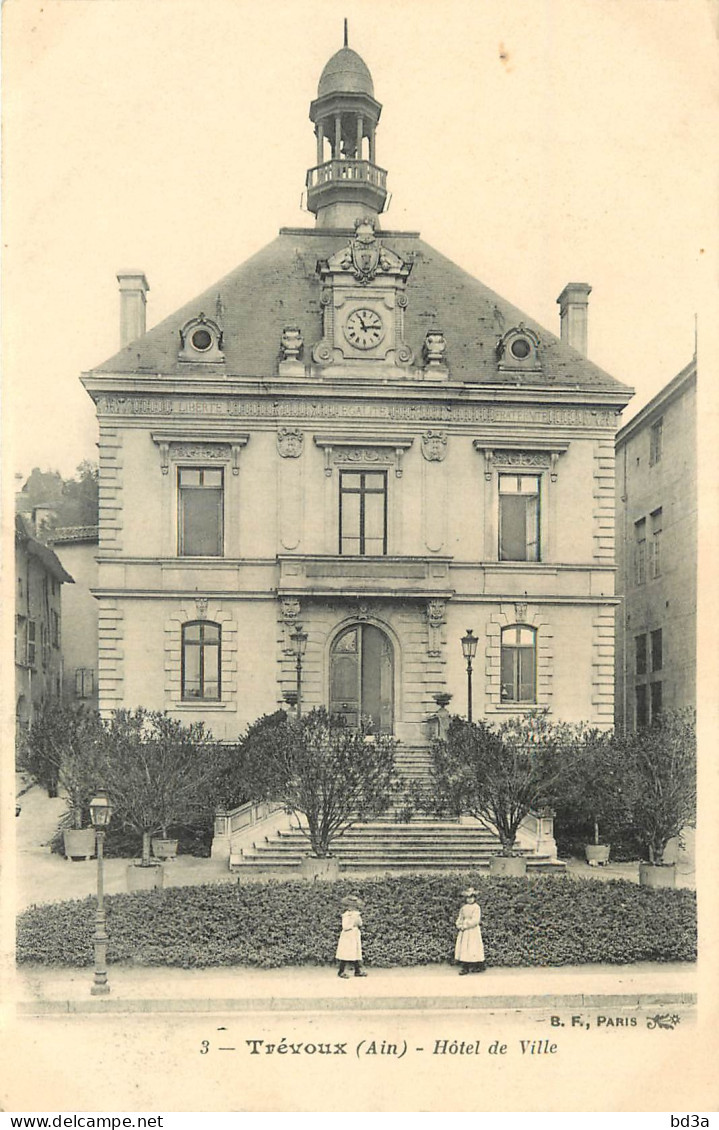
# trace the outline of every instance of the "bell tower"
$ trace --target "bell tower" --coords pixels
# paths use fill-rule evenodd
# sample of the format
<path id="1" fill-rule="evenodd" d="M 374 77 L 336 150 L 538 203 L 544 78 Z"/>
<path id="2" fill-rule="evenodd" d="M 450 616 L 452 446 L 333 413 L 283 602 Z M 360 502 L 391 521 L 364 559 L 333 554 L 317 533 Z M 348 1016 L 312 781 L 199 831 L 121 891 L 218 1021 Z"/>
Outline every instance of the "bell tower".
<path id="1" fill-rule="evenodd" d="M 317 165 L 308 170 L 306 181 L 308 210 L 315 214 L 317 228 L 351 228 L 358 216 L 375 217 L 382 212 L 387 198 L 386 171 L 376 165 L 376 130 L 382 107 L 375 99 L 372 76 L 360 56 L 348 46 L 347 23 L 345 19 L 344 46 L 332 56 L 323 69 L 319 82 L 317 98 L 310 105 L 310 120 L 314 123 L 317 146 Z"/>

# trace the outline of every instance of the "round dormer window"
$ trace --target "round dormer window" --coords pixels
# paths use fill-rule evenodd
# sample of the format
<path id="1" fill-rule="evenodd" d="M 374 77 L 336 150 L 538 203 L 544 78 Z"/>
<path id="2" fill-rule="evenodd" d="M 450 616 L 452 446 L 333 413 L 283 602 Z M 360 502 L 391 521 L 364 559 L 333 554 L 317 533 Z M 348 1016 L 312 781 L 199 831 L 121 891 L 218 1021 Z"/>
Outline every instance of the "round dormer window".
<path id="1" fill-rule="evenodd" d="M 519 337 L 513 341 L 510 348 L 513 356 L 518 360 L 525 360 L 529 355 L 531 351 L 531 347 L 529 342 L 526 338 Z"/>
<path id="2" fill-rule="evenodd" d="M 207 329 L 199 328 L 192 333 L 191 342 L 194 348 L 199 351 L 204 352 L 208 350 L 213 345 L 213 339 L 211 334 Z"/>

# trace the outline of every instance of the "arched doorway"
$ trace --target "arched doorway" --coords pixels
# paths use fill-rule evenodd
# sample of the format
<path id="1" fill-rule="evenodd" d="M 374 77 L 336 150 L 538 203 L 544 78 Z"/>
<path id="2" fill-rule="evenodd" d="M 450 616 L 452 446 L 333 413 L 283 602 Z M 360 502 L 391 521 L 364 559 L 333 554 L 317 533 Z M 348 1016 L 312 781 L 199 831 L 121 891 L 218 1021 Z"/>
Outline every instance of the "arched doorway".
<path id="1" fill-rule="evenodd" d="M 343 716 L 348 725 L 357 726 L 362 716 L 371 718 L 376 733 L 393 733 L 394 659 L 392 643 L 383 631 L 371 624 L 356 624 L 342 631 L 333 643 L 330 655 L 330 713 Z"/>

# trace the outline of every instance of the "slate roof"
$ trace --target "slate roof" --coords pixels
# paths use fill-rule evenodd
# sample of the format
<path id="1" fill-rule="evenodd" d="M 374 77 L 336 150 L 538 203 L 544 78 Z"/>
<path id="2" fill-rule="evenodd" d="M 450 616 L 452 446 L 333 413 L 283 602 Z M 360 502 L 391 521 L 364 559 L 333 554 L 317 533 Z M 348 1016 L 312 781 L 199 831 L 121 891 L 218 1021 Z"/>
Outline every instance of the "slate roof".
<path id="1" fill-rule="evenodd" d="M 98 542 L 99 538 L 99 525 L 93 525 L 91 526 L 79 526 L 57 527 L 52 530 L 50 536 L 50 541 L 52 545 L 77 543 L 89 543 Z"/>
<path id="2" fill-rule="evenodd" d="M 326 259 L 346 244 L 354 233 L 346 230 L 281 229 L 279 236 L 239 267 L 94 370 L 99 373 L 187 375 L 189 371 L 216 376 L 218 369 L 228 377 L 264 378 L 277 374 L 280 337 L 284 326 L 297 324 L 302 330 L 307 355 L 312 344 L 321 338 L 320 281 L 316 272 L 317 259 Z M 482 385 L 536 387 L 631 395 L 631 388 L 618 381 L 412 233 L 377 232 L 385 245 L 414 264 L 407 286 L 408 304 L 405 315 L 405 336 L 420 364 L 424 336 L 429 329 L 441 329 L 445 335 L 451 380 Z M 218 321 L 224 332 L 224 366 L 191 366 L 178 360 L 181 326 L 201 313 Z M 499 336 L 520 322 L 539 335 L 542 373 L 503 372 L 498 369 L 495 350 Z"/>
<path id="3" fill-rule="evenodd" d="M 74 583 L 73 577 L 65 570 L 56 554 L 50 548 L 39 541 L 28 530 L 25 518 L 18 513 L 15 518 L 15 544 L 23 546 L 28 554 L 38 559 L 46 569 L 62 583 Z"/>

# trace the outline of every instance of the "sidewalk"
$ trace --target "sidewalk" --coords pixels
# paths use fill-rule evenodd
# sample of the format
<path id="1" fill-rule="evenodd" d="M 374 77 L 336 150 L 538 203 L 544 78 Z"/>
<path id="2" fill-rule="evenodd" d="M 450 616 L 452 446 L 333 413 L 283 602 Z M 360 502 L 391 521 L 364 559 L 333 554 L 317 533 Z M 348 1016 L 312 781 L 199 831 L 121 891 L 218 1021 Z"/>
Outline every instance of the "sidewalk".
<path id="1" fill-rule="evenodd" d="M 696 1001 L 696 966 L 682 963 L 643 963 L 623 966 L 570 966 L 558 968 L 490 968 L 483 974 L 459 978 L 456 966 L 443 965 L 395 969 L 368 969 L 368 978 L 340 980 L 332 966 L 265 970 L 245 967 L 182 970 L 173 968 L 110 966 L 107 973 L 111 991 L 108 996 L 92 997 L 93 970 L 20 966 L 16 983 L 16 1004 L 20 1015 L 83 1013 L 268 1012 L 403 1010 L 554 1009 L 574 1014 L 588 1008 L 603 1010 L 649 1008 L 670 1012 L 690 1008 Z"/>

